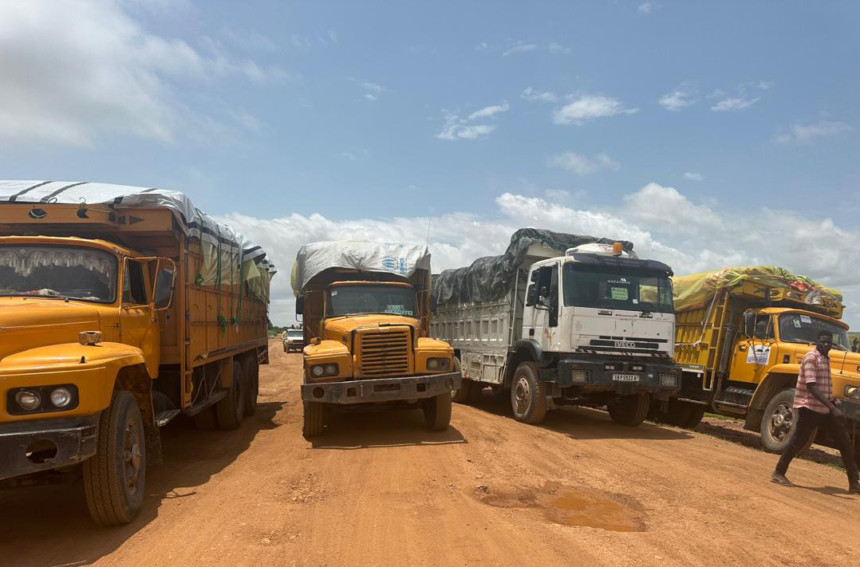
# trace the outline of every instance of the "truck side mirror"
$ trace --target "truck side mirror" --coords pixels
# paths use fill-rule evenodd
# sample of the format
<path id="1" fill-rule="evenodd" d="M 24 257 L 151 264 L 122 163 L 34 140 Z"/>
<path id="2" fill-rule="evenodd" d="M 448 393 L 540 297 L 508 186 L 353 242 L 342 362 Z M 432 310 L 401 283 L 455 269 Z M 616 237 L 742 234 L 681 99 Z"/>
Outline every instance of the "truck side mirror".
<path id="1" fill-rule="evenodd" d="M 163 258 L 158 260 L 156 268 L 156 274 L 155 285 L 153 291 L 153 302 L 157 311 L 168 310 L 171 306 L 174 293 L 176 270 L 176 266 L 173 260 Z"/>
<path id="2" fill-rule="evenodd" d="M 296 315 L 299 316 L 303 315 L 303 312 L 304 296 L 302 295 L 296 297 Z"/>
<path id="3" fill-rule="evenodd" d="M 532 306 L 536 304 L 538 299 L 538 291 L 537 286 L 534 282 L 527 287 L 526 301 L 525 306 Z"/>

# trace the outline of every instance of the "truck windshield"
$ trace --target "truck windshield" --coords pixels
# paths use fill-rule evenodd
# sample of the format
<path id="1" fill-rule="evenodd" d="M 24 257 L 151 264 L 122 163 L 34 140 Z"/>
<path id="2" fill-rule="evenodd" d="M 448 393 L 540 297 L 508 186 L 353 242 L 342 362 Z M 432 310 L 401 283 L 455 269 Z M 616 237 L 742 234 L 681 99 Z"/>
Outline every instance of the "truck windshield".
<path id="1" fill-rule="evenodd" d="M 392 286 L 359 285 L 361 286 L 339 286 L 332 288 L 328 291 L 328 304 L 326 313 L 328 317 L 375 313 L 387 313 L 413 317 L 417 314 L 416 310 L 414 293 L 411 288 Z"/>
<path id="2" fill-rule="evenodd" d="M 671 282 L 664 274 L 655 274 L 640 270 L 615 270 L 599 267 L 586 266 L 574 263 L 565 263 L 563 271 L 563 284 L 564 302 L 566 306 L 571 306 L 669 313 L 673 313 L 673 304 Z"/>
<path id="3" fill-rule="evenodd" d="M 0 296 L 32 296 L 75 299 L 105 303 L 112 303 L 116 295 L 117 260 L 113 255 L 102 251 L 81 247 L 13 246 L 0 246 Z"/>
<path id="4" fill-rule="evenodd" d="M 287 337 L 293 339 L 302 339 L 303 337 L 303 331 L 301 330 L 288 330 L 287 333 Z"/>
<path id="5" fill-rule="evenodd" d="M 787 313 L 779 316 L 780 339 L 785 342 L 808 344 L 814 344 L 820 331 L 826 331 L 832 333 L 833 348 L 844 351 L 850 350 L 847 330 L 833 322 L 810 315 L 793 313 Z"/>

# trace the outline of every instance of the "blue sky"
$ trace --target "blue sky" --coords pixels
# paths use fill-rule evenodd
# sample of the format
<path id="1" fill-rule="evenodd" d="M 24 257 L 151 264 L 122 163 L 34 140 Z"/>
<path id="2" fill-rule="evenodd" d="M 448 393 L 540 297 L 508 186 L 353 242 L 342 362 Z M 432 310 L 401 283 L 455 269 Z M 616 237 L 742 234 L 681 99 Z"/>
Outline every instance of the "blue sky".
<path id="1" fill-rule="evenodd" d="M 102 181 L 177 189 L 188 193 L 200 208 L 236 223 L 268 247 L 281 266 L 288 266 L 303 240 L 348 237 L 426 241 L 428 224 L 435 268 L 454 267 L 503 248 L 512 229 L 530 225 L 634 240 L 641 254 L 669 261 L 679 273 L 750 263 L 776 263 L 843 289 L 851 323 L 860 324 L 860 233 L 857 228 L 860 192 L 858 4 L 846 2 L 274 2 L 193 2 L 185 0 L 130 0 L 123 2 L 5 2 L 0 7 L 0 109 L 0 168 L 5 178 Z M 278 289 L 273 311 L 278 322 L 289 320 L 293 302 L 287 289 Z"/>

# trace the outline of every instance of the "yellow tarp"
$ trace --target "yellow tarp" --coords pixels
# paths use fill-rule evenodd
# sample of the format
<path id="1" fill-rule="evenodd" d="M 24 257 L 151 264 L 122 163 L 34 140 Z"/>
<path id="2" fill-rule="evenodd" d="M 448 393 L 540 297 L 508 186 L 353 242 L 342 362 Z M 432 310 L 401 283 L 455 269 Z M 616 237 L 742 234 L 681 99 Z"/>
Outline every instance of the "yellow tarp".
<path id="1" fill-rule="evenodd" d="M 842 296 L 839 291 L 825 286 L 807 277 L 796 275 L 783 268 L 772 266 L 751 266 L 749 267 L 729 267 L 713 271 L 676 277 L 673 278 L 674 305 L 676 312 L 704 307 L 722 290 L 731 288 L 746 280 L 770 287 L 790 289 L 802 293 L 806 303 L 813 305 L 836 306 L 842 304 Z"/>

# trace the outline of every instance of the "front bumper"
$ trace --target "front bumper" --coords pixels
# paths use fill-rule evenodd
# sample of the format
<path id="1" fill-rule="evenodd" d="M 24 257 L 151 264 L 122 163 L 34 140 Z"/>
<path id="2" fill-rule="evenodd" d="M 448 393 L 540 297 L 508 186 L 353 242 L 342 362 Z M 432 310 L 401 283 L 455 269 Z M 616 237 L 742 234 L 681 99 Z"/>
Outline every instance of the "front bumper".
<path id="1" fill-rule="evenodd" d="M 559 361 L 555 380 L 561 388 L 573 387 L 581 391 L 611 391 L 621 395 L 629 395 L 646 392 L 663 396 L 677 392 L 681 384 L 681 368 L 670 362 L 665 363 L 641 360 L 618 360 L 612 359 L 600 360 L 577 358 L 566 358 Z M 606 365 L 614 365 L 616 370 L 607 370 Z M 634 365 L 641 366 L 642 370 L 631 370 Z M 581 378 L 584 371 L 585 381 Z"/>
<path id="2" fill-rule="evenodd" d="M 84 417 L 45 419 L 31 421 L 0 424 L 0 481 L 11 478 L 79 463 L 96 454 L 99 415 Z"/>
<path id="3" fill-rule="evenodd" d="M 303 384 L 301 388 L 302 401 L 313 402 L 346 405 L 379 402 L 414 400 L 434 397 L 461 387 L 461 375 L 456 372 L 450 373 L 379 379 L 365 379 L 313 384 Z"/>

